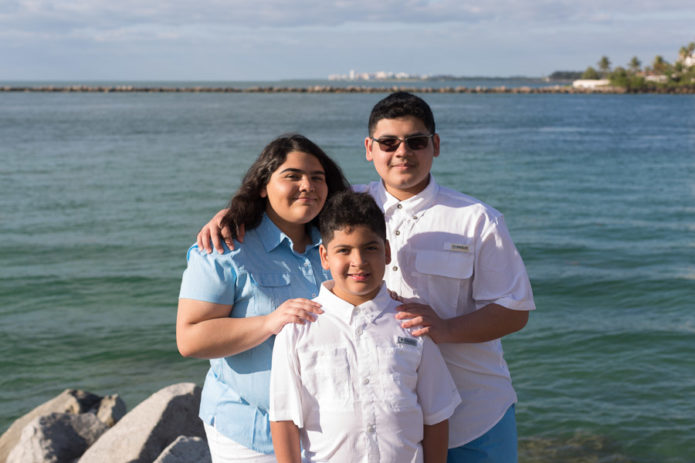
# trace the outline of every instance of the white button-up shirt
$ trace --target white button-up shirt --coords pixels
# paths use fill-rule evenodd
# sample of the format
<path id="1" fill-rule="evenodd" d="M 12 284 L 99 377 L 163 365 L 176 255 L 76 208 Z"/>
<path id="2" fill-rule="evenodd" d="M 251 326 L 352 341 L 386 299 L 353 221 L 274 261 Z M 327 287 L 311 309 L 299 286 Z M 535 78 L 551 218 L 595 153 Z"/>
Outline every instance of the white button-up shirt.
<path id="1" fill-rule="evenodd" d="M 353 187 L 355 191 L 369 192 L 384 211 L 392 259 L 386 270 L 385 280 L 389 289 L 408 301 L 429 304 L 441 318 L 447 319 L 470 313 L 492 302 L 513 310 L 535 310 L 531 287 L 523 262 L 510 236 L 501 213 L 474 198 L 441 186 L 430 176 L 430 183 L 420 194 L 401 202 L 386 191 L 381 181 Z M 462 402 L 449 421 L 449 448 L 461 446 L 481 436 L 495 425 L 517 399 L 499 340 L 480 343 L 439 344 L 440 350 L 458 387 Z"/>
<path id="2" fill-rule="evenodd" d="M 422 462 L 423 425 L 434 425 L 449 418 L 460 401 L 456 388 L 437 346 L 427 337 L 415 338 L 394 317 L 398 303 L 391 299 L 384 284 L 374 299 L 356 307 L 334 295 L 330 290 L 334 283 L 330 281 L 323 284 L 317 299 L 325 312 L 310 324 L 287 324 L 275 339 L 270 388 L 270 421 L 293 421 L 299 428 L 306 460 L 314 462 Z"/>

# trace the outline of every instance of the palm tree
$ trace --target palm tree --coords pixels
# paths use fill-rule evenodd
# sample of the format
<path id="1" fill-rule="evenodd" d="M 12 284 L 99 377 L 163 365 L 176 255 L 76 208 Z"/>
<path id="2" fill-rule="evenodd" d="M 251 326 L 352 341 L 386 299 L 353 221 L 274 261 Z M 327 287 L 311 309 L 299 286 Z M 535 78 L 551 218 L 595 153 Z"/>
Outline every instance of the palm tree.
<path id="1" fill-rule="evenodd" d="M 660 74 L 664 74 L 668 67 L 668 64 L 661 55 L 657 55 L 654 59 L 652 65 L 653 71 Z"/>
<path id="2" fill-rule="evenodd" d="M 679 51 L 679 61 L 681 61 L 685 59 L 689 54 L 689 52 L 688 47 L 684 46 L 682 46 Z"/>
<path id="3" fill-rule="evenodd" d="M 588 79 L 593 80 L 598 79 L 601 77 L 598 73 L 593 67 L 589 66 L 584 72 L 581 77 L 583 79 Z"/>
<path id="4" fill-rule="evenodd" d="M 629 65 L 630 70 L 634 73 L 636 73 L 640 71 L 641 63 L 641 61 L 635 56 L 630 60 Z"/>
<path id="5" fill-rule="evenodd" d="M 606 56 L 604 56 L 598 61 L 598 66 L 601 72 L 604 76 L 610 71 L 611 65 L 610 59 Z"/>

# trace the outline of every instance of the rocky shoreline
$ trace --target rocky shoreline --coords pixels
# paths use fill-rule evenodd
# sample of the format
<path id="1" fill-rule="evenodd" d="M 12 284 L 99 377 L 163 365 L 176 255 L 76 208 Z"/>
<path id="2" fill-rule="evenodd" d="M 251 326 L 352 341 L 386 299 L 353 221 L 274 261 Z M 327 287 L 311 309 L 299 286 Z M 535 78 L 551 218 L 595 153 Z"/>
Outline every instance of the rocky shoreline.
<path id="1" fill-rule="evenodd" d="M 389 93 L 397 91 L 405 91 L 413 93 L 452 93 L 475 94 L 616 94 L 639 93 L 678 94 L 695 94 L 695 88 L 663 88 L 628 90 L 624 88 L 607 86 L 598 88 L 575 88 L 565 85 L 558 85 L 538 87 L 523 86 L 519 87 L 484 87 L 480 86 L 472 87 L 459 86 L 455 87 L 413 87 L 401 86 L 379 87 L 349 86 L 344 87 L 319 85 L 306 87 L 264 86 L 257 86 L 245 88 L 233 87 L 205 87 L 201 86 L 189 87 L 154 87 L 125 85 L 113 86 L 93 86 L 83 85 L 61 86 L 45 85 L 47 86 L 0 86 L 0 92 L 84 93 Z"/>
<path id="2" fill-rule="evenodd" d="M 202 423 L 198 416 L 201 388 L 192 383 L 181 383 L 165 387 L 143 401 L 127 413 L 125 405 L 117 394 L 102 397 L 80 390 L 68 389 L 16 420 L 0 437 L 0 463 L 212 463 Z M 604 461 L 627 462 L 631 460 L 620 453 L 620 445 L 606 437 L 578 432 L 568 438 L 530 437 L 519 439 L 519 463 L 533 463 Z"/>
<path id="3" fill-rule="evenodd" d="M 16 420 L 0 438 L 0 463 L 158 463 L 211 462 L 202 422 L 198 417 L 201 388 L 192 383 L 181 383 L 165 387 L 148 398 L 127 413 L 125 405 L 117 394 L 101 397 L 81 390 L 69 389 Z"/>

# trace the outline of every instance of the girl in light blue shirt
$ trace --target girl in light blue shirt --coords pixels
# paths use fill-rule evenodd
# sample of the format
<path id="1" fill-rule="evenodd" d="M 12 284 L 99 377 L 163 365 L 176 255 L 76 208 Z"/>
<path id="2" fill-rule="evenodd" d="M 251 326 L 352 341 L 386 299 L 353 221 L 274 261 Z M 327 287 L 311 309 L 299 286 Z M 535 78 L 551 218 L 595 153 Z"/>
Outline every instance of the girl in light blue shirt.
<path id="1" fill-rule="evenodd" d="M 301 135 L 288 135 L 276 139 L 268 145 L 247 172 L 240 187 L 231 200 L 227 214 L 221 221 L 225 224 L 237 224 L 245 229 L 244 243 L 232 250 L 225 246 L 224 253 L 207 253 L 194 245 L 188 251 L 188 266 L 183 275 L 177 315 L 177 344 L 182 356 L 210 359 L 211 367 L 206 377 L 201 399 L 200 416 L 205 426 L 213 462 L 254 461 L 274 461 L 268 416 L 269 378 L 274 337 L 286 323 L 310 323 L 321 310 L 319 305 L 309 300 L 318 294 L 321 283 L 331 276 L 321 267 L 318 249 L 321 239 L 314 224 L 328 197 L 350 187 L 339 167 L 315 144 Z"/>

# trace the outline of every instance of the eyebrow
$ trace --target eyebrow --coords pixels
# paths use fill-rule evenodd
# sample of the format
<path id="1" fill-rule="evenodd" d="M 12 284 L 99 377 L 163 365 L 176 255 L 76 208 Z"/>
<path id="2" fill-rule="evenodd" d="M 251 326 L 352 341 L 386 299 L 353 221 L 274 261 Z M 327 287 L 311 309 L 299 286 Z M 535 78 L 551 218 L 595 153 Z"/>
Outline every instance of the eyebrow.
<path id="1" fill-rule="evenodd" d="M 428 133 L 418 131 L 413 133 L 408 134 L 401 138 L 407 138 L 417 136 L 427 136 L 430 134 Z M 381 136 L 374 136 L 373 138 L 383 139 L 384 138 L 400 138 L 395 135 L 389 134 L 385 134 Z"/>
<path id="2" fill-rule="evenodd" d="M 331 246 L 334 248 L 345 247 L 353 248 L 354 246 L 346 244 L 339 243 Z M 363 244 L 360 246 L 367 246 L 376 244 L 378 245 L 379 244 L 379 240 L 373 240 L 371 241 Z"/>
<path id="3" fill-rule="evenodd" d="M 318 174 L 325 175 L 325 171 L 321 170 L 319 170 L 308 172 L 301 169 L 293 168 L 287 168 L 280 172 L 281 173 L 291 172 L 296 173 L 301 173 Z"/>

